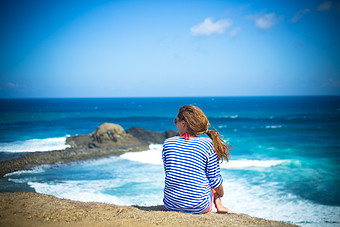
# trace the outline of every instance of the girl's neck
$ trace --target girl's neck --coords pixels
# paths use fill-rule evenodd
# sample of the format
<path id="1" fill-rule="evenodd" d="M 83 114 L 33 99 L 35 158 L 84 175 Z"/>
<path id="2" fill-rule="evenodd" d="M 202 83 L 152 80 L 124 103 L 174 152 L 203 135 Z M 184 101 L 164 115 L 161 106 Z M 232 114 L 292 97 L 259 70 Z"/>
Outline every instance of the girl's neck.
<path id="1" fill-rule="evenodd" d="M 186 132 L 182 134 L 181 133 L 180 137 L 185 139 L 198 138 L 196 135 L 188 134 L 190 133 Z"/>

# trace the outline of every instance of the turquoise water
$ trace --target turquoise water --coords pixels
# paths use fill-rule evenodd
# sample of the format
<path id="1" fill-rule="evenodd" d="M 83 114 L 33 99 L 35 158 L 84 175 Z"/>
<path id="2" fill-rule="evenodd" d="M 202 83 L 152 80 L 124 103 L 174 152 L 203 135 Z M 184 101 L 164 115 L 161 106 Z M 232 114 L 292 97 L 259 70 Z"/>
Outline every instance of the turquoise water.
<path id="1" fill-rule="evenodd" d="M 124 128 L 139 127 L 160 132 L 175 128 L 173 121 L 180 106 L 187 104 L 196 104 L 205 112 L 212 126 L 225 136 L 225 140 L 236 148 L 231 151 L 231 162 L 221 165 L 226 195 L 223 200 L 227 207 L 237 212 L 270 219 L 286 221 L 305 226 L 332 225 L 340 225 L 340 166 L 340 97 L 213 97 L 208 98 L 135 98 L 71 99 L 22 99 L 0 100 L 0 159 L 8 159 L 23 152 L 42 151 L 65 148 L 65 138 L 69 135 L 91 133 L 103 122 L 119 123 Z M 0 191 L 34 191 L 82 201 L 94 201 L 109 202 L 121 205 L 153 205 L 162 204 L 162 189 L 164 185 L 164 175 L 160 157 L 162 145 L 152 145 L 149 151 L 83 162 L 40 167 L 33 170 L 9 174 L 0 180 Z"/>

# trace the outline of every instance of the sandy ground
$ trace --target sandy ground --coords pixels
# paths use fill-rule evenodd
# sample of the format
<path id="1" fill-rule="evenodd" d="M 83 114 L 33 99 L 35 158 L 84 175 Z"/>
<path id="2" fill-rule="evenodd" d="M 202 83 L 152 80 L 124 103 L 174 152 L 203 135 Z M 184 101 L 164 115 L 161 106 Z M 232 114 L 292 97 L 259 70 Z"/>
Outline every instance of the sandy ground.
<path id="1" fill-rule="evenodd" d="M 198 215 L 175 212 L 164 211 L 162 206 L 147 207 L 129 206 L 118 206 L 110 204 L 100 203 L 88 203 L 56 198 L 55 196 L 35 193 L 18 192 L 14 193 L 0 193 L 0 226 L 6 226 L 10 227 L 15 226 L 21 227 L 36 226 L 54 226 L 58 227 L 65 226 L 77 227 L 84 226 L 98 227 L 107 226 L 204 226 L 293 226 L 283 222 L 279 222 L 256 218 L 243 214 L 220 214 L 212 212 Z"/>

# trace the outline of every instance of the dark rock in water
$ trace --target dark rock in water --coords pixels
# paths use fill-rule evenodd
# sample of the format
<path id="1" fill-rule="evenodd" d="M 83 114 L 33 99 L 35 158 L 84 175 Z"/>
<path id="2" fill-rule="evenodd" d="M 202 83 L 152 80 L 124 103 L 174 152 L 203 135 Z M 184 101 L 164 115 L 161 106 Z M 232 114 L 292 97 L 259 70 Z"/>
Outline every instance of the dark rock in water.
<path id="1" fill-rule="evenodd" d="M 163 135 L 165 139 L 164 140 L 171 137 L 178 136 L 179 136 L 179 133 L 177 131 L 173 130 L 168 130 L 162 133 L 162 135 Z M 162 144 L 164 142 L 163 140 Z"/>
<path id="2" fill-rule="evenodd" d="M 117 143 L 124 142 L 126 139 L 127 135 L 125 131 L 120 125 L 116 124 L 109 123 L 105 123 L 101 125 L 90 135 L 96 143 L 110 143 L 112 142 Z"/>
<path id="3" fill-rule="evenodd" d="M 158 144 L 162 144 L 166 138 L 178 135 L 177 131 L 170 130 L 160 133 L 140 128 L 131 128 L 126 131 L 119 125 L 110 123 L 104 123 L 97 128 L 93 133 L 84 135 L 80 135 L 72 136 L 67 138 L 66 143 L 72 147 L 77 148 L 97 148 L 110 146 L 125 145 L 134 145 L 132 146 L 141 145 Z"/>
<path id="4" fill-rule="evenodd" d="M 169 130 L 162 133 L 155 132 L 153 131 L 147 130 L 140 128 L 131 128 L 127 130 L 127 133 L 137 138 L 142 142 L 146 143 L 147 144 L 163 144 L 164 140 L 170 137 L 172 137 L 178 135 L 178 133 L 177 132 L 173 130 Z"/>
<path id="5" fill-rule="evenodd" d="M 80 160 L 90 159 L 112 155 L 120 155 L 126 152 L 134 152 L 147 150 L 149 144 L 162 144 L 166 138 L 177 135 L 177 132 L 172 130 L 161 133 L 151 131 L 139 128 L 132 128 L 126 131 L 119 125 L 108 123 L 105 123 L 100 126 L 92 133 L 84 135 L 79 135 L 68 137 L 65 144 L 71 145 L 71 148 L 67 148 L 63 150 L 59 150 L 53 151 L 28 153 L 12 159 L 3 161 L 0 162 L 0 178 L 6 174 L 15 171 L 33 168 L 35 166 L 45 164 L 52 164 L 60 162 L 70 162 Z"/>
<path id="6" fill-rule="evenodd" d="M 88 147 L 89 144 L 93 144 L 90 146 L 96 146 L 92 141 L 89 135 L 87 134 L 85 135 L 79 135 L 68 137 L 66 139 L 66 144 L 71 146 L 72 147 L 77 147 L 79 148 L 84 147 Z"/>
<path id="7" fill-rule="evenodd" d="M 126 133 L 126 132 L 120 125 L 116 124 L 108 123 L 104 123 L 97 128 L 94 132 L 89 134 L 72 136 L 67 138 L 66 143 L 72 147 L 82 148 L 80 147 L 94 148 L 111 146 L 126 145 L 138 145 L 142 143 L 136 138 Z"/>

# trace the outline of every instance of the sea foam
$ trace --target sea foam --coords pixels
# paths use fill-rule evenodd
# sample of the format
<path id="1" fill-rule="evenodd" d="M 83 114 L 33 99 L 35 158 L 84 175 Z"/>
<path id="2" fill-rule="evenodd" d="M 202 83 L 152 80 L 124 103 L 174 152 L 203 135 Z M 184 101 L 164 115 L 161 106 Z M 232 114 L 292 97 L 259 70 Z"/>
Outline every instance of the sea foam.
<path id="1" fill-rule="evenodd" d="M 220 164 L 221 168 L 232 169 L 243 169 L 253 167 L 261 167 L 266 168 L 274 166 L 279 165 L 285 162 L 290 162 L 290 160 L 247 160 L 243 159 L 241 160 L 231 160 L 228 162 L 224 162 Z"/>
<path id="2" fill-rule="evenodd" d="M 35 166 L 33 169 L 29 170 L 23 170 L 17 171 L 10 173 L 5 174 L 4 177 L 15 176 L 13 175 L 18 176 L 24 174 L 32 174 L 41 173 L 45 172 L 46 168 L 50 168 L 52 166 L 48 164 L 44 165 Z"/>
<path id="3" fill-rule="evenodd" d="M 130 178 L 128 177 L 124 179 L 118 178 L 95 180 L 73 180 L 55 181 L 45 182 L 29 181 L 26 183 L 37 191 L 35 192 L 53 195 L 57 197 L 62 198 L 85 202 L 100 202 L 111 203 L 117 205 L 140 205 L 149 206 L 162 204 L 162 197 L 163 195 L 162 186 L 163 181 L 160 179 L 152 179 L 152 184 L 148 178 L 142 179 Z M 131 186 L 137 183 L 140 187 L 141 184 L 148 185 L 152 185 L 152 188 L 158 188 L 157 193 L 148 193 L 146 194 L 138 188 Z M 125 191 L 121 192 L 122 188 L 126 188 L 128 184 L 130 187 L 128 192 Z"/>
<path id="4" fill-rule="evenodd" d="M 65 165 L 60 168 L 66 168 L 68 173 L 69 177 L 60 177 L 60 170 L 56 169 L 52 169 L 48 174 L 49 180 L 43 182 L 33 171 L 30 175 L 13 176 L 8 180 L 18 183 L 26 183 L 40 193 L 49 194 L 62 198 L 88 202 L 92 201 L 110 203 L 118 205 L 133 205 L 152 206 L 162 204 L 164 182 L 164 178 L 161 165 L 161 145 L 151 145 L 149 150 L 142 152 L 134 152 L 125 154 L 120 157 L 112 157 L 103 159 L 87 161 L 78 166 L 73 167 Z M 224 183 L 225 195 L 222 199 L 223 204 L 232 210 L 238 213 L 245 213 L 256 217 L 289 222 L 305 226 L 309 223 L 313 226 L 321 225 L 326 227 L 328 222 L 330 226 L 338 221 L 339 207 L 322 205 L 302 198 L 286 191 L 280 182 L 272 181 L 260 181 L 255 184 L 245 178 L 241 178 L 233 171 L 229 171 L 223 170 L 223 165 L 221 172 L 224 179 Z M 279 165 L 286 160 L 268 160 L 264 161 L 252 160 L 237 160 L 234 168 L 266 168 L 275 165 Z M 101 180 L 93 176 L 92 171 L 100 172 Z M 152 164 L 148 166 L 137 164 L 132 160 Z M 80 179 L 84 174 L 89 176 L 84 179 Z M 226 165 L 234 163 L 232 161 Z M 129 190 L 125 190 L 128 186 Z"/>
<path id="5" fill-rule="evenodd" d="M 149 145 L 149 150 L 140 152 L 133 152 L 122 154 L 120 157 L 124 159 L 127 159 L 131 161 L 134 161 L 142 163 L 150 164 L 161 165 L 163 164 L 162 157 L 162 145 L 158 144 L 153 144 Z"/>
<path id="6" fill-rule="evenodd" d="M 234 178 L 229 174 L 227 178 L 227 175 L 224 182 L 225 196 L 221 198 L 223 204 L 230 209 L 238 213 L 245 213 L 252 216 L 268 219 L 288 222 L 303 226 L 334 226 L 334 222 L 339 224 L 339 217 L 340 207 L 318 204 L 308 200 L 303 199 L 296 195 L 284 191 L 279 185 L 274 182 L 269 182 L 262 184 L 250 184 L 246 179 Z"/>
<path id="7" fill-rule="evenodd" d="M 282 128 L 284 126 L 280 125 L 268 125 L 266 126 L 265 127 L 265 128 L 270 129 Z"/>
<path id="8" fill-rule="evenodd" d="M 101 189 L 103 189 L 103 185 L 110 185 L 111 182 L 108 180 L 96 180 L 92 181 L 67 181 L 55 183 L 53 182 L 48 183 L 34 182 L 33 181 L 27 182 L 29 186 L 35 189 L 37 193 L 49 194 L 60 198 L 69 199 L 77 201 L 88 202 L 99 202 L 112 203 L 118 205 L 123 205 L 125 201 L 123 201 L 116 196 L 100 193 Z"/>
<path id="9" fill-rule="evenodd" d="M 328 206 L 314 203 L 308 200 L 304 200 L 296 195 L 284 191 L 279 184 L 272 182 L 253 184 L 245 179 L 239 178 L 230 173 L 224 176 L 224 183 L 225 195 L 222 199 L 223 204 L 230 209 L 238 213 L 245 213 L 252 216 L 269 219 L 288 222 L 305 226 L 309 226 L 308 223 L 312 226 L 331 226 L 338 221 L 339 207 Z M 159 174 L 153 175 L 152 180 L 148 174 L 143 174 L 144 177 L 139 177 L 138 172 L 133 172 L 137 175 L 123 177 L 97 180 L 92 179 L 84 180 L 55 180 L 47 182 L 38 181 L 33 178 L 26 178 L 28 184 L 39 193 L 50 194 L 60 198 L 70 199 L 78 201 L 89 202 L 101 202 L 110 203 L 118 205 L 137 205 L 148 206 L 161 205 L 163 196 L 164 178 Z M 149 174 L 155 171 L 160 172 L 152 168 L 148 170 Z M 320 217 L 326 218 L 327 222 L 320 221 Z M 143 187 L 148 188 L 149 192 L 144 191 Z M 129 190 L 123 190 L 129 184 Z M 97 165 L 94 161 L 91 165 Z M 17 183 L 24 183 L 23 181 Z"/>
<path id="10" fill-rule="evenodd" d="M 126 153 L 120 156 L 121 158 L 126 159 L 133 161 L 147 164 L 162 165 L 163 165 L 162 156 L 162 145 L 157 144 L 153 144 L 149 146 L 149 150 L 136 153 L 137 152 L 130 153 Z M 231 169 L 243 169 L 255 167 L 261 167 L 266 168 L 274 166 L 279 165 L 285 162 L 290 162 L 290 160 L 250 160 L 243 159 L 239 160 L 231 160 L 228 162 L 223 162 L 220 166 L 222 167 L 220 168 Z"/>
<path id="11" fill-rule="evenodd" d="M 5 152 L 28 152 L 45 151 L 58 150 L 62 150 L 70 146 L 65 144 L 66 142 L 66 137 L 58 137 L 56 138 L 34 139 L 27 140 L 23 141 L 17 141 L 6 143 L 0 143 L 0 151 Z"/>

